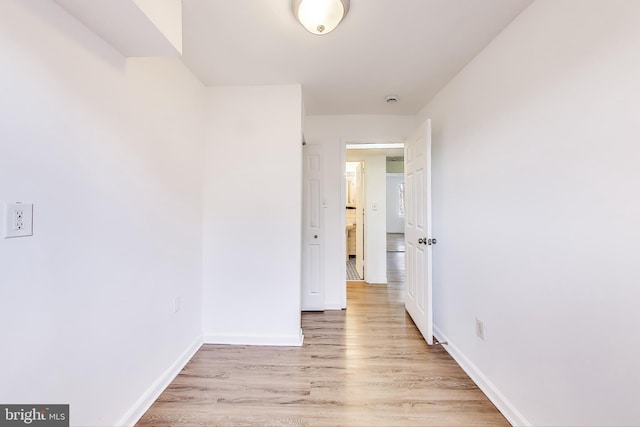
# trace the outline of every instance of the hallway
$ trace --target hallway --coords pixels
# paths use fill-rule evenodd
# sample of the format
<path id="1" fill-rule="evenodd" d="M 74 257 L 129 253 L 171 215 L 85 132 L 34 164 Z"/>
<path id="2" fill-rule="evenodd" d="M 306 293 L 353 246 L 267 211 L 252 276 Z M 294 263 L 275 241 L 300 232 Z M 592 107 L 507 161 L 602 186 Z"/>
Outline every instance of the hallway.
<path id="1" fill-rule="evenodd" d="M 404 289 L 404 285 L 406 277 L 405 247 L 404 234 L 402 233 L 387 233 L 387 276 L 388 286 Z M 403 302 L 404 298 L 400 301 Z"/>
<path id="2" fill-rule="evenodd" d="M 404 282 L 405 278 L 405 256 L 404 254 L 405 250 L 404 233 L 387 233 L 386 246 L 387 244 L 387 278 L 389 283 Z M 349 258 L 346 263 L 346 271 L 347 281 L 355 281 L 362 280 L 359 276 L 356 269 L 356 263 L 355 258 Z"/>

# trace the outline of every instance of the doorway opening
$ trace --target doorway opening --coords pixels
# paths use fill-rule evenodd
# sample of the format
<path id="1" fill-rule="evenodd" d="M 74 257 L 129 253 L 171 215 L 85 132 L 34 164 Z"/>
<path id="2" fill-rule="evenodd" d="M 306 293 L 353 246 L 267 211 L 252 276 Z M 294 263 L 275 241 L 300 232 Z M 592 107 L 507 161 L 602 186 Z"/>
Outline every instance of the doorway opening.
<path id="1" fill-rule="evenodd" d="M 347 281 L 363 281 L 369 284 L 389 285 L 393 283 L 403 283 L 405 274 L 404 249 L 404 155 L 403 143 L 397 144 L 347 144 L 345 161 L 345 232 L 346 276 Z"/>
<path id="2" fill-rule="evenodd" d="M 403 287 L 406 275 L 405 246 L 405 187 L 404 164 L 404 157 L 388 157 L 387 160 L 387 231 L 387 274 L 389 286 Z"/>
<path id="3" fill-rule="evenodd" d="M 365 279 L 364 272 L 364 253 L 365 231 L 365 161 L 357 161 L 353 162 L 347 161 L 345 177 L 346 179 L 346 206 L 345 213 L 346 227 L 345 231 L 346 237 L 346 276 L 348 281 L 360 281 Z"/>

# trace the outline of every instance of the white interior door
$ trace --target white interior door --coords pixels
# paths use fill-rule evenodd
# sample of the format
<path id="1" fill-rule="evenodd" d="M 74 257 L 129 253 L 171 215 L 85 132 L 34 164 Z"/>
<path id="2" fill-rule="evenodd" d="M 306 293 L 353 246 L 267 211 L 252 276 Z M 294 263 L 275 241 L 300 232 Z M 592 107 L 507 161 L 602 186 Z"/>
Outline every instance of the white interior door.
<path id="1" fill-rule="evenodd" d="M 356 231 L 355 229 L 356 237 L 356 269 L 360 278 L 364 280 L 364 210 L 365 204 L 364 200 L 365 196 L 364 177 L 364 167 L 362 162 L 357 166 L 355 175 L 356 183 Z"/>
<path id="2" fill-rule="evenodd" d="M 406 271 L 406 286 L 405 305 L 407 311 L 429 345 L 433 344 L 432 273 L 431 200 L 431 131 L 430 120 L 426 120 L 405 142 L 405 194 L 406 206 L 405 219 Z"/>
<path id="3" fill-rule="evenodd" d="M 302 221 L 303 225 L 302 236 L 303 245 L 302 250 L 302 272 L 301 307 L 303 311 L 320 311 L 325 309 L 325 293 L 323 263 L 323 217 L 322 164 L 323 158 L 321 145 L 305 145 L 303 151 L 303 217 Z"/>

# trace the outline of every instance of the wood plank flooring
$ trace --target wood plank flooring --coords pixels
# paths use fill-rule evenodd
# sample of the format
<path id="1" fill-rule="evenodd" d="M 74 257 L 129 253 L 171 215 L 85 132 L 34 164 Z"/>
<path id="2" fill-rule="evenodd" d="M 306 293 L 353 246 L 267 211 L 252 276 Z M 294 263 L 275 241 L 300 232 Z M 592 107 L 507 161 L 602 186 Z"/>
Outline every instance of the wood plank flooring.
<path id="1" fill-rule="evenodd" d="M 386 238 L 387 246 L 387 252 L 405 252 L 405 237 L 404 233 L 387 233 L 387 240 Z"/>
<path id="2" fill-rule="evenodd" d="M 344 311 L 303 313 L 302 325 L 305 336 L 304 346 L 299 348 L 204 345 L 136 425 L 143 426 L 509 426 L 506 420 L 462 370 L 440 346 L 428 347 L 403 308 L 403 270 L 404 254 L 388 252 L 389 276 L 399 273 L 389 285 L 369 285 L 363 282 L 348 282 L 348 308 Z"/>

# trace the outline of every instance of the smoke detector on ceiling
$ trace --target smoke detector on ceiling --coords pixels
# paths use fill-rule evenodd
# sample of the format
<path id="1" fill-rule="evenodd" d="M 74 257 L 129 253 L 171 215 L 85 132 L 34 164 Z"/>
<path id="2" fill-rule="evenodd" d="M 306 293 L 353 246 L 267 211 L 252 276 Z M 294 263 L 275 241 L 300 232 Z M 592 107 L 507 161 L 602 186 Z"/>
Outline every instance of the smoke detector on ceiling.
<path id="1" fill-rule="evenodd" d="M 385 97 L 385 102 L 389 104 L 394 104 L 398 102 L 398 96 L 396 95 L 389 95 Z"/>

